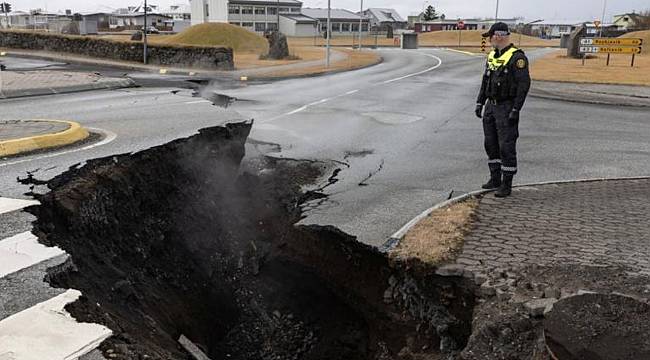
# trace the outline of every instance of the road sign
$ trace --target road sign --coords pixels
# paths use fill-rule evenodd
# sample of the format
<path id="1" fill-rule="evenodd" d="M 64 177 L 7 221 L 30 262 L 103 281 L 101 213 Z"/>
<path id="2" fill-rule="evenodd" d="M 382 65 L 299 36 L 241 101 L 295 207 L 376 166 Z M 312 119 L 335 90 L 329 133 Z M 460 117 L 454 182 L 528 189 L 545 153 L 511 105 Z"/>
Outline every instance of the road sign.
<path id="1" fill-rule="evenodd" d="M 600 27 L 601 23 L 601 21 L 599 20 L 595 20 L 594 23 L 595 27 L 598 28 Z"/>
<path id="2" fill-rule="evenodd" d="M 457 25 L 458 29 L 462 30 L 463 29 L 465 28 L 465 22 L 461 20 L 459 21 L 458 21 Z"/>
<path id="3" fill-rule="evenodd" d="M 633 46 L 637 47 L 643 45 L 643 39 L 637 38 L 580 38 L 580 45 L 585 46 L 589 45 L 596 46 Z"/>
<path id="4" fill-rule="evenodd" d="M 578 49 L 580 53 L 597 53 L 620 54 L 640 54 L 643 49 L 640 47 L 617 47 L 609 46 L 611 47 L 588 46 L 582 46 Z"/>
<path id="5" fill-rule="evenodd" d="M 486 38 L 482 38 L 481 45 L 481 51 L 484 52 L 485 52 L 486 48 L 487 42 Z"/>

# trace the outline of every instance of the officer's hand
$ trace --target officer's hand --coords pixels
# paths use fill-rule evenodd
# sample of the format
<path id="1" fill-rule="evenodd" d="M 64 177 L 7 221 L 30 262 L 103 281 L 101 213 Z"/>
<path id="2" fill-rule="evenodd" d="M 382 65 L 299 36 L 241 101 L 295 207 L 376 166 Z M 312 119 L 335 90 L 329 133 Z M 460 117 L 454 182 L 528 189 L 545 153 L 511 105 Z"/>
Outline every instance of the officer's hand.
<path id="1" fill-rule="evenodd" d="M 482 118 L 483 112 L 483 105 L 479 104 L 476 105 L 475 113 L 478 118 Z"/>
<path id="2" fill-rule="evenodd" d="M 513 109 L 510 113 L 508 118 L 509 120 L 510 125 L 513 126 L 519 123 L 519 111 L 515 109 Z"/>

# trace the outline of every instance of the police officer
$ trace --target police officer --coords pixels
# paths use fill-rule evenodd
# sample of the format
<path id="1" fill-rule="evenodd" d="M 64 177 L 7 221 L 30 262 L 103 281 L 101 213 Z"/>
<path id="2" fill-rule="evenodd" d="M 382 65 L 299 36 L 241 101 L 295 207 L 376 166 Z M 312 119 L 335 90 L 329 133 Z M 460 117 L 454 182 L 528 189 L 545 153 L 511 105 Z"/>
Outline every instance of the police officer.
<path id="1" fill-rule="evenodd" d="M 475 111 L 477 117 L 483 118 L 483 124 L 485 140 L 485 149 L 487 153 L 490 172 L 490 180 L 481 187 L 485 189 L 497 189 L 495 197 L 505 197 L 510 196 L 513 178 L 517 171 L 516 142 L 519 136 L 518 127 L 520 114 L 530 87 L 529 63 L 523 51 L 517 48 L 510 42 L 508 25 L 498 21 L 482 36 L 488 38 L 494 48 L 489 54 Z"/>

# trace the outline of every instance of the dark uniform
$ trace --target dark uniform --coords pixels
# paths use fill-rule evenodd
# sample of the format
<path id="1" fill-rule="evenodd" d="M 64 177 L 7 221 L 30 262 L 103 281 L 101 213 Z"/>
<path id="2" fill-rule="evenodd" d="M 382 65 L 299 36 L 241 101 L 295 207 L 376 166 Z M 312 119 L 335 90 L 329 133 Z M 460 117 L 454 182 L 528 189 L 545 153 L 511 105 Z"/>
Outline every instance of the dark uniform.
<path id="1" fill-rule="evenodd" d="M 519 120 L 519 114 L 523 106 L 530 87 L 529 64 L 524 52 L 510 45 L 501 50 L 493 50 L 488 58 L 477 103 L 476 114 L 479 118 L 483 115 L 483 124 L 485 140 L 485 147 L 488 157 L 488 163 L 491 175 L 490 181 L 482 187 L 488 189 L 498 188 L 496 196 L 501 197 L 510 196 L 513 176 L 517 173 L 517 165 L 516 142 L 519 136 L 518 128 Z M 493 30 L 504 26 L 507 33 L 507 25 L 496 23 L 487 35 L 495 34 Z M 483 107 L 486 102 L 485 112 L 483 113 Z"/>

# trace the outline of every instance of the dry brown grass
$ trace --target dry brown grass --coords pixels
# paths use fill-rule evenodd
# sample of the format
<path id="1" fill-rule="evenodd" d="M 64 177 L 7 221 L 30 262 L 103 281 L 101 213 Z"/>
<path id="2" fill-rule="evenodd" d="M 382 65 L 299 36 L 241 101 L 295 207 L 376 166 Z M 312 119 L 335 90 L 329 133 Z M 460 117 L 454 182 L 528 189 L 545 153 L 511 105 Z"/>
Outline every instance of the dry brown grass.
<path id="1" fill-rule="evenodd" d="M 606 64 L 607 56 L 602 54 L 592 59 L 587 60 L 585 66 L 582 66 L 582 60 L 566 57 L 566 49 L 548 54 L 542 58 L 535 61 L 531 67 L 531 75 L 534 80 L 586 83 L 637 85 L 650 86 L 650 58 L 648 54 L 636 57 L 634 69 L 630 67 L 631 55 L 612 55 L 609 68 Z"/>
<path id="2" fill-rule="evenodd" d="M 353 70 L 365 67 L 379 63 L 381 61 L 381 57 L 376 53 L 371 51 L 362 51 L 347 49 L 337 49 L 336 51 L 342 52 L 348 55 L 346 59 L 332 63 L 329 68 L 322 65 L 290 69 L 286 69 L 275 71 L 271 70 L 263 74 L 257 75 L 255 77 L 262 78 L 294 77 L 299 76 L 317 75 L 335 72 Z"/>
<path id="3" fill-rule="evenodd" d="M 426 263 L 438 265 L 452 261 L 462 251 L 465 236 L 469 230 L 472 218 L 479 203 L 477 199 L 473 198 L 451 206 L 436 210 L 417 224 L 407 233 L 398 246 L 390 255 L 401 260 L 407 260 L 411 258 L 416 258 Z"/>

